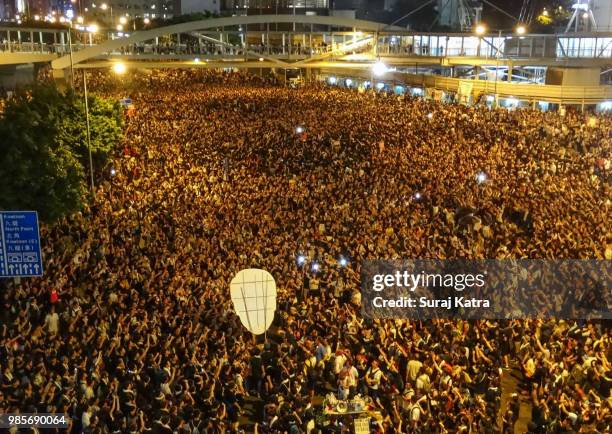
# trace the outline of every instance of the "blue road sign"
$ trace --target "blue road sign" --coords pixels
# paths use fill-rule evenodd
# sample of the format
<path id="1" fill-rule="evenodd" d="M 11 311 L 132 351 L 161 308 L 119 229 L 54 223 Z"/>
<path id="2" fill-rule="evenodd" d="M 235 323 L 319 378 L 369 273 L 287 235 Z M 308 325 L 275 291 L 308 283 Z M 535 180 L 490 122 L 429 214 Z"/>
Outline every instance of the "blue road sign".
<path id="1" fill-rule="evenodd" d="M 0 213 L 0 277 L 17 277 L 42 276 L 43 272 L 39 230 L 37 212 L 33 211 L 4 211 Z"/>

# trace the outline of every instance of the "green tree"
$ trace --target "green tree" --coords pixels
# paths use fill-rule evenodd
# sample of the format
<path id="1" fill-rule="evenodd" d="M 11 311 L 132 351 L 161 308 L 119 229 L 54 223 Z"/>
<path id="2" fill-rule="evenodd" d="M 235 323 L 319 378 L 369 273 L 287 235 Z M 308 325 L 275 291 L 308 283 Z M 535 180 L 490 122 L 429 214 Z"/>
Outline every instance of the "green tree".
<path id="1" fill-rule="evenodd" d="M 0 119 L 0 193 L 0 209 L 38 210 L 42 221 L 52 222 L 69 213 L 79 210 L 87 199 L 88 154 L 84 105 L 82 98 L 72 92 L 62 93 L 54 85 L 44 84 L 19 92 L 8 102 Z M 92 151 L 99 168 L 107 157 L 113 146 L 121 141 L 121 112 L 119 106 L 107 100 L 94 97 L 89 99 Z"/>

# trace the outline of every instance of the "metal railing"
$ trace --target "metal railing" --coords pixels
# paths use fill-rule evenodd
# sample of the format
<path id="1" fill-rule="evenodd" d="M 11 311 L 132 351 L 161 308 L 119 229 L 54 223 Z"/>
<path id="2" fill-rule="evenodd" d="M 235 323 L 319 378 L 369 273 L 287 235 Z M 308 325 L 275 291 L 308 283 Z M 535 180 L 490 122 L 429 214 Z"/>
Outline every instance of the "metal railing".
<path id="1" fill-rule="evenodd" d="M 209 37 L 203 43 L 202 38 L 194 34 L 170 35 L 147 42 L 127 46 L 113 54 L 208 54 L 243 55 L 245 50 L 273 56 L 314 56 L 332 51 L 358 37 L 371 36 L 372 43 L 368 47 L 374 55 L 381 56 L 438 58 L 445 57 L 472 57 L 485 59 L 504 58 L 561 59 L 612 59 L 612 33 L 602 33 L 567 35 L 496 35 L 476 36 L 472 34 L 442 33 L 417 33 L 397 31 L 384 33 L 362 32 L 330 32 L 313 31 L 287 32 L 259 31 L 241 32 L 234 30 L 223 30 L 219 32 L 202 32 Z M 0 50 L 14 52 L 39 52 L 64 54 L 68 52 L 67 30 L 21 29 L 0 27 Z M 73 39 L 73 51 L 90 45 L 90 35 L 75 32 Z M 94 44 L 115 38 L 113 33 L 106 36 L 97 35 Z M 233 41 L 233 47 L 228 47 L 229 40 Z M 216 43 L 210 39 L 214 34 Z"/>

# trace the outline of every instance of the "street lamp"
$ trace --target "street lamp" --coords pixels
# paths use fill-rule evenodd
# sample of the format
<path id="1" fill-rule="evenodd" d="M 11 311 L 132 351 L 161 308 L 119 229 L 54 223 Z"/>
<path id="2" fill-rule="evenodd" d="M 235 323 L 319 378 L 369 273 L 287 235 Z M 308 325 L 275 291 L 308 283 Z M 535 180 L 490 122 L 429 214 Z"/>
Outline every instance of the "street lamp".
<path id="1" fill-rule="evenodd" d="M 94 187 L 93 162 L 91 148 L 91 139 L 90 120 L 88 102 L 87 77 L 87 70 L 83 67 L 83 86 L 85 107 L 87 135 L 87 139 L 89 159 L 90 183 L 90 188 L 93 193 Z M 120 75 L 126 72 L 126 67 L 124 63 L 118 62 L 113 65 L 112 69 L 116 74 Z"/>
<path id="2" fill-rule="evenodd" d="M 101 9 L 105 11 L 108 10 L 109 10 L 110 14 L 110 18 L 111 24 L 114 22 L 113 15 L 113 10 L 112 5 L 113 4 L 109 5 L 106 3 L 102 3 L 100 6 Z"/>
<path id="3" fill-rule="evenodd" d="M 121 16 L 119 19 L 119 23 L 123 25 L 125 25 L 127 22 L 127 18 L 125 16 Z"/>
<path id="4" fill-rule="evenodd" d="M 499 104 L 499 98 L 497 88 L 498 90 L 499 61 L 502 51 L 503 47 L 501 46 L 505 43 L 505 39 L 502 41 L 502 30 L 499 30 L 498 41 L 499 39 L 499 44 L 496 48 L 496 57 L 495 80 L 495 97 L 494 102 L 496 108 Z M 519 23 L 514 29 L 515 33 L 520 36 L 527 34 L 527 27 L 523 24 Z"/>

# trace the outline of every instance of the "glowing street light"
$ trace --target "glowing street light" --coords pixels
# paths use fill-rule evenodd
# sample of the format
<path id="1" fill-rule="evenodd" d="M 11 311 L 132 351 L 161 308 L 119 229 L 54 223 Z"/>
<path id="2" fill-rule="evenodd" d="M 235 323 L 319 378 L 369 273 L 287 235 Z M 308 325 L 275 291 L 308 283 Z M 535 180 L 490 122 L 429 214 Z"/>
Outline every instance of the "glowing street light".
<path id="1" fill-rule="evenodd" d="M 115 168 L 111 168 L 110 173 L 113 178 L 116 174 L 116 170 Z"/>
<path id="2" fill-rule="evenodd" d="M 383 62 L 379 61 L 372 65 L 372 72 L 377 76 L 381 76 L 387 72 L 388 70 L 387 66 L 383 63 Z"/>
<path id="3" fill-rule="evenodd" d="M 420 192 L 416 192 L 413 197 L 414 199 L 418 201 L 419 200 L 423 197 L 422 196 Z"/>
<path id="4" fill-rule="evenodd" d="M 348 261 L 345 257 L 341 256 L 339 260 L 339 265 L 342 267 L 346 267 L 348 265 Z"/>
<path id="5" fill-rule="evenodd" d="M 319 269 L 320 268 L 318 263 L 317 262 L 313 262 L 311 267 L 313 272 L 317 272 Z"/>
<path id="6" fill-rule="evenodd" d="M 150 23 L 150 19 L 148 18 L 144 18 L 143 22 L 146 26 L 147 25 Z"/>
<path id="7" fill-rule="evenodd" d="M 116 26 L 116 30 L 120 32 L 123 31 L 123 25 L 119 24 Z"/>
<path id="8" fill-rule="evenodd" d="M 476 180 L 478 184 L 482 184 L 486 182 L 487 178 L 487 177 L 486 173 L 482 172 L 479 172 L 476 176 Z"/>
<path id="9" fill-rule="evenodd" d="M 527 29 L 525 25 L 518 25 L 515 30 L 518 35 L 523 35 L 527 33 Z"/>
<path id="10" fill-rule="evenodd" d="M 297 126 L 295 130 L 297 134 L 300 134 L 304 132 L 304 128 L 301 126 Z"/>
<path id="11" fill-rule="evenodd" d="M 487 30 L 487 27 L 483 24 L 481 23 L 477 25 L 475 29 L 475 33 L 480 36 L 481 36 L 485 34 Z"/>
<path id="12" fill-rule="evenodd" d="M 297 256 L 297 262 L 300 266 L 304 264 L 306 260 L 305 256 L 300 254 L 300 255 Z"/>
<path id="13" fill-rule="evenodd" d="M 108 9 L 108 5 L 106 3 L 102 3 L 100 6 L 100 7 L 102 10 L 106 10 Z"/>
<path id="14" fill-rule="evenodd" d="M 428 119 L 432 119 L 433 117 L 433 113 L 428 113 L 427 117 Z"/>
<path id="15" fill-rule="evenodd" d="M 82 24 L 83 24 L 84 20 L 82 16 L 78 16 L 77 19 L 77 23 Z"/>
<path id="16" fill-rule="evenodd" d="M 87 31 L 91 33 L 97 33 L 99 29 L 98 25 L 96 24 L 91 24 L 87 27 Z"/>
<path id="17" fill-rule="evenodd" d="M 112 68 L 113 72 L 119 75 L 121 75 L 125 73 L 127 69 L 125 64 L 120 62 L 113 64 Z"/>
<path id="18" fill-rule="evenodd" d="M 127 22 L 127 18 L 125 16 L 121 16 L 119 19 L 120 24 L 125 25 Z"/>

